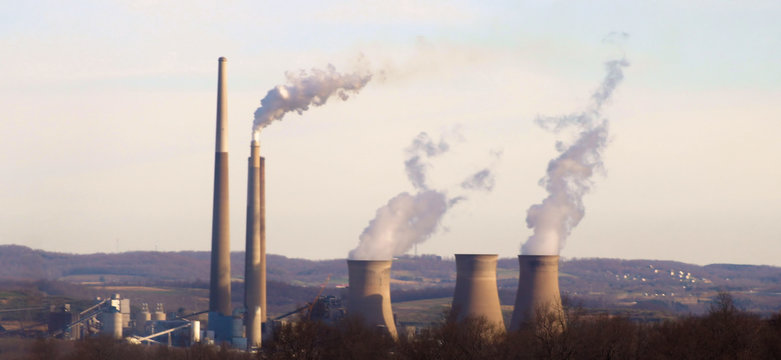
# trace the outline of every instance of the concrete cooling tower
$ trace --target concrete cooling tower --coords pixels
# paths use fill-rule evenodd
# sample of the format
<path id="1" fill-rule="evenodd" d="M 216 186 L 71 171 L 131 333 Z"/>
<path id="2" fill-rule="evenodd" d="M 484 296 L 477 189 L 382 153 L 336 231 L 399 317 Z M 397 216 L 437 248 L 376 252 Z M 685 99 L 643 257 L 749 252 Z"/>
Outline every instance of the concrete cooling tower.
<path id="1" fill-rule="evenodd" d="M 534 323 L 538 314 L 553 315 L 563 320 L 558 278 L 558 255 L 519 255 L 520 271 L 519 282 L 513 314 L 509 329 L 511 331 L 517 331 L 526 326 Z"/>
<path id="2" fill-rule="evenodd" d="M 348 302 L 348 312 L 350 316 L 356 316 L 362 318 L 368 326 L 385 328 L 392 337 L 397 338 L 397 332 L 391 307 L 390 290 L 390 269 L 393 261 L 387 260 L 347 260 L 349 281 Z"/>
<path id="3" fill-rule="evenodd" d="M 451 312 L 457 322 L 462 322 L 468 318 L 483 318 L 497 329 L 504 331 L 505 327 L 501 310 L 497 287 L 496 268 L 498 255 L 492 254 L 456 254 L 457 277 Z"/>

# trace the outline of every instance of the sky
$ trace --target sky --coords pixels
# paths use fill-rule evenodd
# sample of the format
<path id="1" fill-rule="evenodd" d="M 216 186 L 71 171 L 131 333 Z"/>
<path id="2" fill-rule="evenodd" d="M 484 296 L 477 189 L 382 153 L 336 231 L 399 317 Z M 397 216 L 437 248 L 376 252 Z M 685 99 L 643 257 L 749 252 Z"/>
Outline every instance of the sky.
<path id="1" fill-rule="evenodd" d="M 232 250 L 241 251 L 244 243 L 247 165 L 253 113 L 268 90 L 287 81 L 284 73 L 332 66 L 343 72 L 366 63 L 376 75 L 359 94 L 286 117 L 262 130 L 261 151 L 266 158 L 267 252 L 314 259 L 345 258 L 379 207 L 401 191 L 414 191 L 404 172 L 405 149 L 420 131 L 435 137 L 455 130 L 464 138 L 431 164 L 431 181 L 444 187 L 494 160 L 490 153 L 500 151 L 493 192 L 472 194 L 444 215 L 439 231 L 416 249 L 419 254 L 496 253 L 504 257 L 515 256 L 532 231 L 525 224 L 526 210 L 547 196 L 539 183 L 561 137 L 534 124 L 537 116 L 557 116 L 583 110 L 605 75 L 604 62 L 626 57 L 625 76 L 601 114 L 610 121 L 609 142 L 604 153 L 604 172 L 593 177 L 593 188 L 584 198 L 585 216 L 569 237 L 560 255 L 569 258 L 597 257 L 674 260 L 698 264 L 729 263 L 781 265 L 781 39 L 781 3 L 774 1 L 395 1 L 71 1 L 5 1 L 0 3 L 0 109 L 0 244 L 17 244 L 50 251 L 82 253 L 148 250 L 206 250 L 210 249 L 215 130 L 217 58 L 227 56 Z"/>

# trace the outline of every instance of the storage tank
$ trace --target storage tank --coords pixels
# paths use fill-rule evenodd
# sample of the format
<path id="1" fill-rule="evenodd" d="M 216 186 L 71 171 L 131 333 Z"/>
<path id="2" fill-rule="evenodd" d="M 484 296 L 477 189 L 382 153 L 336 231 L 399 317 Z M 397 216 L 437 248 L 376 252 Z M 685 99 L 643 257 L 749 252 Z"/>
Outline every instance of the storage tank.
<path id="1" fill-rule="evenodd" d="M 516 332 L 525 326 L 533 324 L 539 314 L 552 315 L 558 324 L 563 325 L 564 320 L 558 281 L 558 269 L 559 255 L 519 255 L 520 271 L 519 282 L 513 314 L 509 329 Z"/>
<path id="2" fill-rule="evenodd" d="M 347 260 L 349 281 L 348 298 L 348 315 L 360 317 L 368 326 L 385 328 L 392 337 L 398 337 L 391 307 L 390 290 L 390 269 L 392 264 L 392 260 Z"/>
<path id="3" fill-rule="evenodd" d="M 163 304 L 158 302 L 155 306 L 155 310 L 154 311 L 151 315 L 151 320 L 156 321 L 165 321 L 166 319 L 166 315 L 164 311 Z"/>
<path id="4" fill-rule="evenodd" d="M 108 308 L 110 309 L 102 314 L 102 318 L 103 324 L 101 332 L 115 339 L 122 339 L 122 314 L 114 308 L 110 307 Z"/>
<path id="5" fill-rule="evenodd" d="M 457 277 L 451 312 L 457 322 L 462 322 L 469 318 L 484 318 L 489 324 L 502 331 L 505 329 L 498 293 L 496 271 L 498 255 L 494 254 L 456 254 Z"/>
<path id="6" fill-rule="evenodd" d="M 190 330 L 190 339 L 191 345 L 200 342 L 201 338 L 201 332 L 200 321 L 196 320 L 195 319 L 192 323 Z"/>
<path id="7" fill-rule="evenodd" d="M 141 311 L 137 313 L 135 319 L 136 331 L 139 333 L 144 333 L 146 323 L 151 320 L 151 313 L 147 303 L 141 303 Z"/>

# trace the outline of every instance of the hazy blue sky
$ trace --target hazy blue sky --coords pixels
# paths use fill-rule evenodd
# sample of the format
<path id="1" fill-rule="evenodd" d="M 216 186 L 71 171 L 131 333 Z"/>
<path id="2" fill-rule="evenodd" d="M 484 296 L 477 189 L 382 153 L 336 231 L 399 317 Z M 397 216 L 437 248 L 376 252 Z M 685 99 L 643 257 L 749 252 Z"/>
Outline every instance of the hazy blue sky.
<path id="1" fill-rule="evenodd" d="M 432 181 L 446 185 L 466 172 L 492 161 L 488 151 L 503 150 L 493 193 L 475 194 L 445 216 L 442 230 L 417 249 L 421 253 L 489 252 L 513 257 L 531 232 L 525 225 L 526 210 L 546 196 L 538 183 L 555 151 L 556 136 L 534 125 L 535 116 L 565 114 L 583 109 L 604 75 L 603 62 L 626 55 L 631 64 L 604 114 L 611 120 L 611 141 L 605 154 L 606 174 L 595 177 L 595 189 L 585 197 L 586 215 L 565 246 L 562 256 L 671 259 L 702 264 L 720 262 L 781 265 L 781 25 L 781 3 L 774 1 L 283 1 L 7 1 L 0 3 L 0 109 L 0 243 L 67 252 L 106 252 L 134 250 L 207 250 L 210 244 L 217 57 L 228 57 L 232 250 L 243 250 L 247 159 L 253 111 L 270 88 L 285 81 L 285 72 L 334 64 L 338 70 L 349 70 L 361 53 L 384 78 L 376 77 L 360 94 L 345 102 L 335 101 L 269 126 L 262 134 L 262 152 L 267 158 L 268 252 L 308 258 L 344 258 L 378 208 L 399 192 L 413 190 L 403 174 L 404 149 L 421 130 L 435 136 L 457 125 L 465 139 L 434 164 Z M 619 46 L 602 40 L 613 31 L 630 34 Z"/>

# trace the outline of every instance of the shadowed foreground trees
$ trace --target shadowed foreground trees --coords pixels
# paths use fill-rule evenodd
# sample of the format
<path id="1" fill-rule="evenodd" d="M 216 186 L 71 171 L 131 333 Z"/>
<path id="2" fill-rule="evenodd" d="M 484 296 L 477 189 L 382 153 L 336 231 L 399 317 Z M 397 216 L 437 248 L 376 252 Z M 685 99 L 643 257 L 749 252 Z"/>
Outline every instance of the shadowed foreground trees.
<path id="1" fill-rule="evenodd" d="M 721 294 L 706 316 L 690 316 L 657 324 L 645 324 L 633 322 L 625 318 L 605 315 L 588 315 L 577 309 L 565 312 L 566 319 L 540 315 L 535 325 L 513 333 L 500 332 L 479 318 L 459 324 L 449 320 L 426 329 L 422 329 L 415 335 L 400 333 L 399 340 L 395 342 L 381 332 L 373 331 L 362 327 L 359 322 L 347 321 L 334 327 L 312 322 L 301 322 L 288 325 L 279 330 L 277 339 L 265 342 L 261 359 L 481 359 L 750 359 L 781 359 L 781 313 L 767 319 L 737 309 L 729 295 Z"/>
<path id="2" fill-rule="evenodd" d="M 493 328 L 483 320 L 474 319 L 460 325 L 448 319 L 427 329 L 419 329 L 417 334 L 406 334 L 402 329 L 396 341 L 379 329 L 368 328 L 355 319 L 346 319 L 334 325 L 311 321 L 301 321 L 287 324 L 275 330 L 275 339 L 264 339 L 263 350 L 255 355 L 211 346 L 195 346 L 188 349 L 133 345 L 106 338 L 94 338 L 73 342 L 49 340 L 28 340 L 26 345 L 0 338 L 0 359 L 49 359 L 54 360 L 89 359 L 180 359 L 184 360 L 241 359 L 531 359 L 781 359 L 781 313 L 767 319 L 737 309 L 729 295 L 721 294 L 706 316 L 691 316 L 656 324 L 644 324 L 605 315 L 588 315 L 578 310 L 565 311 L 564 327 L 556 317 L 539 316 L 535 325 L 510 334 Z"/>
<path id="3" fill-rule="evenodd" d="M 413 336 L 401 333 L 397 342 L 392 341 L 388 335 L 363 328 L 360 323 L 347 321 L 334 327 L 312 322 L 293 323 L 279 330 L 277 339 L 266 342 L 261 358 L 268 359 L 477 359 L 751 359 L 781 358 L 781 313 L 767 320 L 737 309 L 728 294 L 721 294 L 706 316 L 690 316 L 658 324 L 645 324 L 633 322 L 625 318 L 605 315 L 587 315 L 579 310 L 567 310 L 563 323 L 561 318 L 540 316 L 534 325 L 514 333 L 505 333 L 493 328 L 483 320 L 475 319 L 462 324 L 447 320 L 438 325 L 423 329 Z"/>

